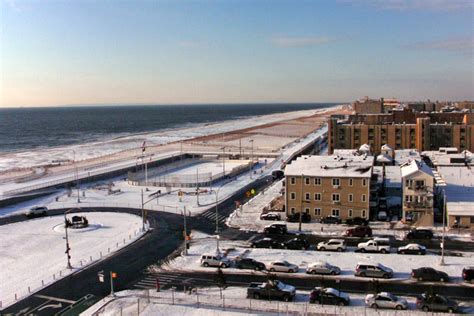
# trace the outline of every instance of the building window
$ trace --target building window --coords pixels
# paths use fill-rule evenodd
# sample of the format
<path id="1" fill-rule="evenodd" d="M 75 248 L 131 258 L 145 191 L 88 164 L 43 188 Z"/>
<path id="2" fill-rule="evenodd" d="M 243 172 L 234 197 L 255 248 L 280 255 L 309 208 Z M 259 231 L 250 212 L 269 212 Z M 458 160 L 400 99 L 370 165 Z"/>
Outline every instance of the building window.
<path id="1" fill-rule="evenodd" d="M 318 186 L 322 185 L 321 184 L 321 178 L 314 178 L 314 184 Z"/>
<path id="2" fill-rule="evenodd" d="M 354 210 L 350 209 L 348 211 L 348 217 L 351 218 L 353 217 L 353 211 Z"/>
<path id="3" fill-rule="evenodd" d="M 339 186 L 340 184 L 340 179 L 338 178 L 333 178 L 332 181 L 332 185 L 335 186 Z"/>
<path id="4" fill-rule="evenodd" d="M 471 216 L 470 219 L 470 224 L 474 224 L 474 216 Z"/>
<path id="5" fill-rule="evenodd" d="M 364 194 L 363 193 L 361 198 L 362 202 L 366 202 L 366 195 Z"/>
<path id="6" fill-rule="evenodd" d="M 321 201 L 321 193 L 315 193 L 314 196 L 315 201 Z"/>
<path id="7" fill-rule="evenodd" d="M 339 217 L 340 215 L 340 210 L 338 209 L 332 209 L 332 215 L 335 216 Z"/>
<path id="8" fill-rule="evenodd" d="M 332 194 L 332 201 L 337 202 L 341 201 L 340 200 L 340 195 L 336 193 Z"/>
<path id="9" fill-rule="evenodd" d="M 314 209 L 315 215 L 316 216 L 320 216 L 321 214 L 321 209 L 320 208 L 316 208 Z"/>
<path id="10" fill-rule="evenodd" d="M 296 193 L 295 192 L 291 192 L 290 195 L 290 199 L 292 200 L 296 200 Z"/>
<path id="11" fill-rule="evenodd" d="M 362 210 L 361 215 L 363 218 L 366 218 L 366 210 L 364 210 L 366 209 Z"/>
<path id="12" fill-rule="evenodd" d="M 309 185 L 310 183 L 310 178 L 306 177 L 305 180 L 305 185 Z"/>
<path id="13" fill-rule="evenodd" d="M 349 186 L 353 186 L 353 179 L 351 178 L 350 177 L 348 181 L 349 185 Z"/>
<path id="14" fill-rule="evenodd" d="M 309 201 L 310 199 L 310 193 L 305 193 L 305 201 Z"/>
<path id="15" fill-rule="evenodd" d="M 290 180 L 290 184 L 294 185 L 296 182 L 296 181 L 295 177 L 291 177 Z"/>
<path id="16" fill-rule="evenodd" d="M 291 209 L 291 214 L 294 214 L 295 213 L 295 209 L 293 206 Z"/>
<path id="17" fill-rule="evenodd" d="M 310 208 L 305 208 L 305 213 L 308 214 L 309 214 L 310 210 Z"/>
<path id="18" fill-rule="evenodd" d="M 349 194 L 348 197 L 348 202 L 353 202 L 353 194 Z"/>
<path id="19" fill-rule="evenodd" d="M 362 182 L 362 186 L 367 186 L 367 179 L 363 179 Z"/>

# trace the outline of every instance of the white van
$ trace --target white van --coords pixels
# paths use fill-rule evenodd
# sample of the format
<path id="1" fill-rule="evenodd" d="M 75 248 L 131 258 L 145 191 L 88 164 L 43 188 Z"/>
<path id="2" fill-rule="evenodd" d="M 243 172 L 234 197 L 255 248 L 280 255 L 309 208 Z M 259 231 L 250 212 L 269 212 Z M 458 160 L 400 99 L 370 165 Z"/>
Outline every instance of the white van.
<path id="1" fill-rule="evenodd" d="M 203 254 L 200 261 L 201 265 L 205 267 L 217 267 L 226 268 L 230 267 L 231 263 L 229 259 L 226 258 L 219 254 Z"/>

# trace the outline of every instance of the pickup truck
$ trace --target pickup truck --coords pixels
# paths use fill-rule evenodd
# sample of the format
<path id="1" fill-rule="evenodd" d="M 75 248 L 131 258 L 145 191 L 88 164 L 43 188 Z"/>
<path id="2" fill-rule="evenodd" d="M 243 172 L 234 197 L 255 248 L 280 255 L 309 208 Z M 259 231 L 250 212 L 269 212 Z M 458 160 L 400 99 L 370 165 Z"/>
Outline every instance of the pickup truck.
<path id="1" fill-rule="evenodd" d="M 375 238 L 373 239 L 363 243 L 359 243 L 356 250 L 358 252 L 371 252 L 390 253 L 390 244 L 388 239 L 386 238 Z"/>
<path id="2" fill-rule="evenodd" d="M 258 283 L 252 282 L 249 286 L 247 290 L 247 297 L 257 299 L 269 299 L 267 300 L 276 299 L 280 299 L 287 302 L 292 301 L 296 294 L 295 287 L 290 285 L 285 284 L 280 281 L 276 280 L 277 281 L 269 281 L 265 283 Z"/>

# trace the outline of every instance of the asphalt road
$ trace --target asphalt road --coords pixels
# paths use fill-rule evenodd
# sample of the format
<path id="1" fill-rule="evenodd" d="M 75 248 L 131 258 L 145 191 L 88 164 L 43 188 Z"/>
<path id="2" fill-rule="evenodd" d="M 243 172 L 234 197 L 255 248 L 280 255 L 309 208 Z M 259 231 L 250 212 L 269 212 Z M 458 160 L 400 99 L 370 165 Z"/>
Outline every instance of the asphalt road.
<path id="1" fill-rule="evenodd" d="M 138 241 L 122 249 L 112 256 L 72 275 L 68 276 L 9 307 L 1 312 L 5 315 L 31 315 L 52 315 L 69 306 L 88 295 L 93 294 L 96 300 L 106 296 L 110 293 L 109 279 L 106 277 L 104 284 L 98 281 L 98 273 L 103 270 L 106 275 L 111 271 L 117 272 L 118 278 L 114 282 L 114 287 L 116 291 L 127 289 L 146 276 L 146 268 L 151 265 L 166 257 L 182 245 L 183 235 L 183 220 L 181 216 L 169 213 L 152 211 L 148 213 L 151 230 Z M 244 193 L 252 188 L 258 191 L 271 183 L 270 178 L 264 178 L 243 188 L 227 199 L 218 204 L 219 214 L 227 217 L 235 208 L 235 200 L 244 202 L 249 199 Z M 188 229 L 196 230 L 211 234 L 215 233 L 215 221 L 201 216 L 195 216 L 192 221 L 188 221 Z M 235 239 L 242 238 L 246 233 L 226 227 L 220 222 L 220 229 L 224 238 Z M 122 208 L 122 209 L 95 208 L 93 209 L 80 209 L 81 212 L 95 211 L 122 212 L 141 215 L 140 210 Z M 28 220 L 23 214 L 0 219 L 0 225 Z M 50 215 L 62 215 L 64 210 L 51 210 Z M 215 205 L 209 208 L 215 209 Z"/>

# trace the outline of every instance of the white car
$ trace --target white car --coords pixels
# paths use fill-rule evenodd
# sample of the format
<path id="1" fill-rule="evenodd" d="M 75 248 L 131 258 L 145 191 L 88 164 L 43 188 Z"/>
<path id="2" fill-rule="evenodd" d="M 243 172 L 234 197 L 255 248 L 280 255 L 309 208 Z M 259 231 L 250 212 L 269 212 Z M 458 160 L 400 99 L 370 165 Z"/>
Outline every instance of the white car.
<path id="1" fill-rule="evenodd" d="M 267 265 L 267 270 L 271 272 L 284 272 L 293 273 L 298 271 L 299 269 L 298 265 L 292 264 L 284 260 L 281 261 L 274 261 Z"/>
<path id="2" fill-rule="evenodd" d="M 306 271 L 306 273 L 311 274 L 320 274 L 337 275 L 341 273 L 341 269 L 326 262 L 317 262 L 309 265 Z"/>
<path id="3" fill-rule="evenodd" d="M 371 308 L 379 309 L 377 308 L 389 308 L 393 309 L 402 310 L 407 309 L 408 305 L 407 301 L 387 292 L 381 292 L 377 294 L 368 294 L 365 299 L 365 304 Z"/>
<path id="4" fill-rule="evenodd" d="M 35 206 L 26 211 L 25 215 L 29 217 L 32 216 L 44 216 L 46 215 L 48 211 L 47 207 L 43 206 Z"/>
<path id="5" fill-rule="evenodd" d="M 201 256 L 201 260 L 200 261 L 202 266 L 207 267 L 217 267 L 226 268 L 230 267 L 231 263 L 229 259 L 224 257 L 219 254 L 205 254 Z"/>
<path id="6" fill-rule="evenodd" d="M 342 239 L 331 239 L 327 241 L 323 241 L 317 244 L 317 250 L 323 251 L 328 250 L 337 251 L 341 252 L 346 250 L 346 244 L 344 240 Z"/>

